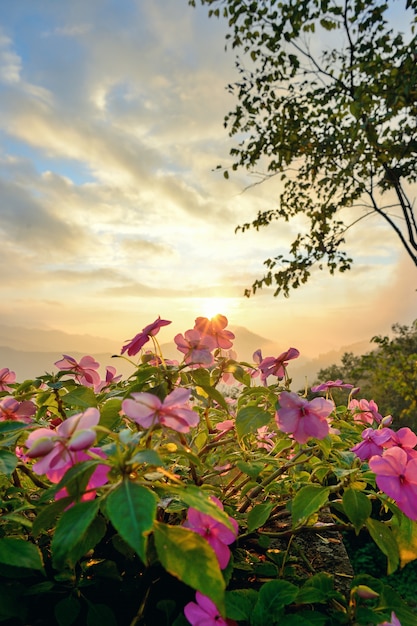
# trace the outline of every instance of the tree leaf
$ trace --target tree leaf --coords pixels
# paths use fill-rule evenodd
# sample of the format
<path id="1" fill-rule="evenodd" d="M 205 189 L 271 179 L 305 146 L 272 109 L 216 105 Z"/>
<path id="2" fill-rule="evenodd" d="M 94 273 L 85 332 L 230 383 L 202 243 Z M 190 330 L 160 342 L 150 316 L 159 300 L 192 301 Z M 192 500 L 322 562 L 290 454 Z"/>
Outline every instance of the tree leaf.
<path id="1" fill-rule="evenodd" d="M 154 492 L 147 488 L 137 484 L 129 480 L 124 480 L 115 490 L 110 493 L 106 500 L 105 513 L 122 538 L 138 555 L 146 565 L 147 559 L 146 555 L 147 537 L 152 529 L 156 513 L 157 501 L 157 497 Z"/>
<path id="2" fill-rule="evenodd" d="M 225 582 L 214 551 L 205 539 L 197 533 L 187 528 L 154 522 L 154 534 L 155 544 L 159 559 L 166 571 L 194 589 L 210 597 L 221 613 L 224 613 L 224 598 Z"/>
<path id="3" fill-rule="evenodd" d="M 297 527 L 303 523 L 312 515 L 320 510 L 326 503 L 330 492 L 329 488 L 316 485 L 307 485 L 298 492 L 292 501 L 292 506 L 291 510 L 293 527 Z"/>

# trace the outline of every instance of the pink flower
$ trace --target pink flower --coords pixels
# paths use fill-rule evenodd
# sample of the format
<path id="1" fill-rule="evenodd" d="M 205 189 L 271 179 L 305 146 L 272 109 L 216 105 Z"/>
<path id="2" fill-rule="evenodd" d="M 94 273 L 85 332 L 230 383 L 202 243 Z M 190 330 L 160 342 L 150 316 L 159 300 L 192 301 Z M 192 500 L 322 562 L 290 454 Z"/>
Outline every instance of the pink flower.
<path id="1" fill-rule="evenodd" d="M 235 420 L 231 419 L 228 419 L 223 421 L 216 424 L 215 429 L 221 432 L 221 433 L 225 433 L 235 428 Z"/>
<path id="2" fill-rule="evenodd" d="M 311 402 L 303 398 L 294 393 L 283 391 L 279 397 L 279 403 L 280 407 L 277 411 L 275 417 L 276 422 L 281 431 L 293 434 L 294 438 L 297 442 L 303 444 L 311 437 L 322 439 L 328 435 L 329 431 L 329 424 L 326 418 L 330 415 L 334 408 L 334 403 L 321 397 L 314 398 Z"/>
<path id="3" fill-rule="evenodd" d="M 382 415 L 378 411 L 378 406 L 373 400 L 369 401 L 365 399 L 358 400 L 354 399 L 349 402 L 348 408 L 354 413 L 354 420 L 363 422 L 371 424 L 375 421 L 379 424 L 383 419 Z"/>
<path id="4" fill-rule="evenodd" d="M 0 369 L 0 391 L 12 391 L 12 388 L 8 385 L 15 383 L 16 379 L 16 375 L 14 371 L 10 371 L 9 368 L 4 368 Z"/>
<path id="5" fill-rule="evenodd" d="M 201 332 L 195 329 L 185 331 L 184 335 L 178 334 L 173 338 L 179 351 L 185 354 L 184 360 L 186 364 L 198 364 L 207 366 L 212 365 L 214 359 L 212 353 L 210 352 L 216 348 L 216 342 L 214 338 L 209 335 L 202 335 Z"/>
<path id="6" fill-rule="evenodd" d="M 228 546 L 235 541 L 238 533 L 238 524 L 231 516 L 229 519 L 233 527 L 233 531 L 223 524 L 210 516 L 190 507 L 187 514 L 187 520 L 185 521 L 184 526 L 196 532 L 205 538 L 214 551 L 218 560 L 220 568 L 224 569 L 227 565 L 230 559 L 230 550 Z M 223 511 L 223 504 L 215 497 L 211 495 L 211 500 Z"/>
<path id="7" fill-rule="evenodd" d="M 268 452 L 272 450 L 275 444 L 274 437 L 276 437 L 276 433 L 268 430 L 268 426 L 263 426 L 257 429 L 257 437 L 256 435 L 257 443 L 257 447 L 266 449 Z"/>
<path id="8" fill-rule="evenodd" d="M 321 391 L 328 392 L 331 388 L 348 389 L 352 389 L 353 385 L 351 384 L 343 383 L 343 380 L 338 379 L 334 381 L 328 381 L 316 386 L 310 388 L 313 393 L 323 392 Z"/>
<path id="9" fill-rule="evenodd" d="M 116 368 L 112 366 L 106 366 L 106 376 L 105 380 L 100 381 L 100 383 L 94 387 L 95 393 L 100 393 L 104 389 L 114 383 L 118 382 L 122 377 L 121 375 L 116 376 Z"/>
<path id="10" fill-rule="evenodd" d="M 152 323 L 147 326 L 131 340 L 126 340 L 129 342 L 122 347 L 121 354 L 123 354 L 127 351 L 128 356 L 133 356 L 137 354 L 141 349 L 149 340 L 151 336 L 155 336 L 159 331 L 161 327 L 168 325 L 172 322 L 171 321 L 165 320 L 161 320 L 159 315 L 158 318 Z"/>
<path id="11" fill-rule="evenodd" d="M 36 412 L 36 407 L 33 402 L 29 401 L 29 400 L 21 402 L 17 401 L 13 396 L 5 396 L 0 399 L 0 421 L 9 421 L 7 420 L 17 421 L 25 423 L 30 423 L 33 421 L 32 417 Z"/>
<path id="12" fill-rule="evenodd" d="M 261 372 L 261 378 L 264 383 L 270 375 L 276 376 L 278 379 L 282 379 L 285 375 L 285 369 L 288 364 L 288 361 L 297 358 L 300 354 L 298 350 L 294 348 L 290 348 L 281 354 L 277 358 L 271 357 L 265 357 L 258 366 Z"/>
<path id="13" fill-rule="evenodd" d="M 145 392 L 131 393 L 132 398 L 125 399 L 122 403 L 122 412 L 128 417 L 144 428 L 149 428 L 157 424 L 170 428 L 178 432 L 185 433 L 189 432 L 190 428 L 196 426 L 199 421 L 199 416 L 197 412 L 189 408 L 188 402 L 191 394 L 190 390 L 178 388 L 173 391 L 162 401 L 155 395 L 150 393 Z"/>
<path id="14" fill-rule="evenodd" d="M 99 422 L 100 414 L 97 408 L 89 408 L 85 412 L 71 416 L 56 427 L 56 429 L 40 428 L 30 433 L 25 444 L 28 449 L 26 455 L 30 458 L 40 458 L 33 466 L 34 473 L 45 474 L 53 482 L 59 482 L 66 470 L 76 462 L 77 453 L 90 447 L 95 442 L 96 434 L 93 428 Z"/>
<path id="15" fill-rule="evenodd" d="M 59 370 L 70 370 L 76 380 L 82 385 L 90 387 L 100 384 L 100 374 L 96 371 L 101 365 L 91 356 L 86 356 L 82 357 L 79 363 L 72 357 L 67 355 L 63 355 L 64 358 L 56 362 L 55 365 Z"/>
<path id="16" fill-rule="evenodd" d="M 401 626 L 401 624 L 394 611 L 391 614 L 391 621 L 384 621 L 384 622 L 377 625 L 378 626 Z"/>
<path id="17" fill-rule="evenodd" d="M 184 614 L 191 626 L 233 626 L 237 623 L 233 620 L 222 618 L 217 608 L 210 598 L 197 591 L 195 596 L 196 602 L 189 602 L 184 608 Z"/>
<path id="18" fill-rule="evenodd" d="M 228 323 L 227 317 L 218 314 L 210 319 L 203 317 L 198 317 L 195 321 L 194 329 L 199 331 L 203 335 L 208 335 L 214 338 L 218 348 L 224 349 L 228 349 L 232 347 L 235 336 L 231 331 L 224 330 Z"/>
<path id="19" fill-rule="evenodd" d="M 163 364 L 166 366 L 178 366 L 178 361 L 165 358 L 163 359 L 159 356 L 153 352 L 147 349 L 142 355 L 141 359 L 142 363 L 146 363 L 150 365 L 158 367 Z"/>
<path id="20" fill-rule="evenodd" d="M 108 474 L 111 468 L 107 465 L 99 463 L 95 468 L 88 481 L 85 492 L 82 496 L 80 500 L 91 500 L 95 498 L 97 488 L 102 486 L 108 482 Z M 91 460 L 91 457 L 83 451 L 78 451 L 73 454 L 72 458 L 73 464 L 79 463 L 85 461 Z M 68 496 L 68 490 L 64 487 L 55 494 L 54 499 L 57 500 Z M 94 447 L 89 450 L 90 452 L 104 459 L 108 458 L 100 448 Z M 70 467 L 71 466 L 61 469 L 61 477 L 57 471 L 54 475 L 54 481 L 50 482 L 58 483 Z"/>
<path id="21" fill-rule="evenodd" d="M 409 459 L 417 457 L 417 450 L 414 449 L 417 444 L 417 436 L 411 429 L 407 427 L 403 427 L 397 431 L 391 431 L 391 436 L 390 440 L 386 443 L 384 447 L 391 448 L 389 447 L 397 446 L 405 450 Z"/>
<path id="22" fill-rule="evenodd" d="M 385 450 L 382 456 L 373 456 L 369 461 L 370 469 L 375 473 L 377 486 L 396 502 L 397 506 L 402 510 L 404 514 L 412 520 L 417 520 L 417 457 L 409 460 L 406 451 L 396 446 Z"/>
<path id="23" fill-rule="evenodd" d="M 363 441 L 356 444 L 350 449 L 363 461 L 369 459 L 375 455 L 383 455 L 383 449 L 391 439 L 393 432 L 390 428 L 384 428 L 376 430 L 372 428 L 366 428 L 361 434 Z"/>

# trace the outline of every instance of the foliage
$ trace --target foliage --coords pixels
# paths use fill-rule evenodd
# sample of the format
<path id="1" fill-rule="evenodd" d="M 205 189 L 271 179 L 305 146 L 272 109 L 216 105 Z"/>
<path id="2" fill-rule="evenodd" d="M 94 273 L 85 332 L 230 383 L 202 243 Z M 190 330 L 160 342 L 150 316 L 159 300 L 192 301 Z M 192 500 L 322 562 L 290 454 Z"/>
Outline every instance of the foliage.
<path id="1" fill-rule="evenodd" d="M 253 221 L 238 227 L 243 230 L 267 226 L 275 220 L 288 221 L 294 218 L 296 235 L 287 255 L 280 254 L 265 261 L 267 271 L 246 293 L 275 284 L 275 295 L 282 292 L 285 296 L 309 279 L 313 267 L 343 272 L 350 269 L 352 261 L 345 249 L 345 234 L 348 229 L 370 215 L 379 216 L 394 232 L 412 260 L 417 266 L 417 231 L 413 204 L 407 195 L 416 181 L 417 163 L 417 75 L 415 26 L 417 19 L 417 2 L 409 0 L 400 8 L 397 2 L 322 0 L 283 1 L 201 0 L 201 4 L 210 6 L 209 14 L 227 19 L 230 30 L 226 38 L 239 55 L 236 61 L 239 78 L 229 89 L 239 102 L 224 120 L 230 136 L 238 138 L 231 152 L 233 163 L 231 169 L 246 168 L 263 180 L 278 175 L 283 185 L 277 208 L 260 211 Z M 392 17 L 399 11 L 400 31 L 394 27 Z"/>
<path id="2" fill-rule="evenodd" d="M 416 393 L 417 383 L 417 321 L 410 326 L 396 324 L 392 326 L 393 337 L 383 336 L 374 336 L 371 341 L 376 344 L 378 348 L 361 356 L 356 356 L 351 353 L 344 353 L 341 364 L 321 369 L 318 373 L 318 380 L 334 380 L 338 379 L 347 380 L 356 387 L 360 387 L 363 397 L 372 397 L 377 403 L 383 413 L 395 415 L 399 425 L 417 429 L 417 397 Z"/>
<path id="3" fill-rule="evenodd" d="M 386 575 L 386 567 L 385 560 L 381 552 L 377 548 L 375 544 L 366 533 L 361 532 L 358 537 L 353 533 L 344 533 L 344 539 L 354 571 L 358 574 L 364 574 L 372 576 L 395 588 L 408 603 L 417 610 L 417 604 L 415 591 L 417 583 L 417 561 L 413 561 L 407 564 L 404 568 L 397 570 L 389 576 Z"/>
<path id="4" fill-rule="evenodd" d="M 195 328 L 175 338 L 184 359 L 180 362 L 165 360 L 154 335 L 169 321 L 157 319 L 121 349 L 132 357 L 132 374 L 124 381 L 109 367 L 103 381 L 98 373 L 99 364 L 90 356 L 78 362 L 67 356 L 55 364 L 59 371 L 19 383 L 7 368 L 0 370 L 0 622 L 8 626 L 27 624 L 68 626 L 80 623 L 96 626 L 165 624 L 175 626 L 200 623 L 203 615 L 208 626 L 277 624 L 296 625 L 380 624 L 395 614 L 403 626 L 415 624 L 415 615 L 388 583 L 367 576 L 354 579 L 346 595 L 336 587 L 332 572 L 301 569 L 302 556 L 293 550 L 297 537 L 307 532 L 324 539 L 327 530 L 350 530 L 356 534 L 367 532 L 383 556 L 389 574 L 417 559 L 417 522 L 405 515 L 404 493 L 417 495 L 412 469 L 416 463 L 414 444 L 401 446 L 385 435 L 382 458 L 396 450 L 410 458 L 394 494 L 381 491 L 377 485 L 384 477 L 369 470 L 374 457 L 364 461 L 351 449 L 361 443 L 366 428 L 387 434 L 390 429 L 377 417 L 372 423 L 343 404 L 336 407 L 329 392 L 310 401 L 290 391 L 286 358 L 295 358 L 295 348 L 264 360 L 258 351 L 256 364 L 235 361 L 227 351 L 234 338 L 223 315 L 209 320 L 197 318 Z M 227 384 L 240 389 L 235 400 L 228 397 Z M 283 551 L 274 546 L 278 538 L 286 543 Z M 149 341 L 154 351 L 142 350 Z M 269 373 L 273 364 L 278 377 Z"/>

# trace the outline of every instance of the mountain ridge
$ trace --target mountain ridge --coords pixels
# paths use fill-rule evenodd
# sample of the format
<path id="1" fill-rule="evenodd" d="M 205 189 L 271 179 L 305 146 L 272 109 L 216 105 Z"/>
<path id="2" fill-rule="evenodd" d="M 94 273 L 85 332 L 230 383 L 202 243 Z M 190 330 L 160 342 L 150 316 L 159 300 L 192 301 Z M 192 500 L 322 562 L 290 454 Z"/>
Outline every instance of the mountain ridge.
<path id="1" fill-rule="evenodd" d="M 0 325 L 0 369 L 5 366 L 16 372 L 17 380 L 21 381 L 57 371 L 53 363 L 62 358 L 62 354 L 68 354 L 77 360 L 88 353 L 100 363 L 100 372 L 103 377 L 106 365 L 113 365 L 124 377 L 134 372 L 134 366 L 122 358 L 112 358 L 114 354 L 119 356 L 121 347 L 108 339 L 86 335 L 69 334 L 62 331 L 35 329 L 24 329 Z M 319 370 L 340 362 L 342 355 L 346 352 L 353 352 L 356 356 L 369 351 L 373 348 L 369 341 L 361 341 L 319 354 L 313 358 L 302 354 L 296 359 L 289 362 L 288 373 L 292 381 L 292 389 L 296 390 L 312 385 Z M 230 328 L 235 334 L 233 349 L 237 354 L 237 360 L 253 363 L 252 355 L 255 350 L 261 349 L 263 356 L 277 356 L 291 346 L 280 345 L 241 326 L 231 326 Z M 182 356 L 177 349 L 175 343 L 172 341 L 161 344 L 161 350 L 166 358 L 181 360 Z M 24 340 L 29 335 L 33 338 L 25 347 Z M 20 341 L 16 343 L 16 336 L 20 332 Z M 61 347 L 61 340 L 66 342 Z"/>

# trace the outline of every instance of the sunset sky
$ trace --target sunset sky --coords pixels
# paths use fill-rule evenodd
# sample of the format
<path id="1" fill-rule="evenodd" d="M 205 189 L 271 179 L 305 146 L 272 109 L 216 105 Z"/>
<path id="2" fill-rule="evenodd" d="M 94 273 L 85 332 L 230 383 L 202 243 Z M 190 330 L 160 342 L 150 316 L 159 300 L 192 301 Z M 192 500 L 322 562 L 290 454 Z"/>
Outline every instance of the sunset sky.
<path id="1" fill-rule="evenodd" d="M 289 299 L 273 297 L 273 288 L 244 299 L 243 290 L 263 275 L 263 260 L 286 251 L 297 225 L 274 225 L 260 232 L 235 233 L 236 226 L 255 217 L 258 210 L 275 206 L 279 188 L 274 181 L 243 190 L 256 179 L 242 172 L 226 181 L 215 166 L 229 164 L 230 140 L 222 120 L 236 102 L 224 87 L 237 79 L 233 53 L 224 49 L 225 21 L 207 18 L 207 8 L 189 8 L 187 0 L 5 0 L 0 4 L 0 221 L 2 268 L 0 287 L 0 324 L 92 334 L 124 342 L 160 315 L 174 323 L 162 332 L 164 341 L 192 326 L 197 315 L 226 314 L 231 325 L 241 325 L 287 348 L 292 345 L 309 355 L 389 332 L 393 322 L 409 323 L 417 317 L 417 272 L 391 231 L 374 217 L 364 220 L 346 237 L 356 265 L 350 273 L 333 277 L 316 272 L 307 286 L 293 293 Z"/>

